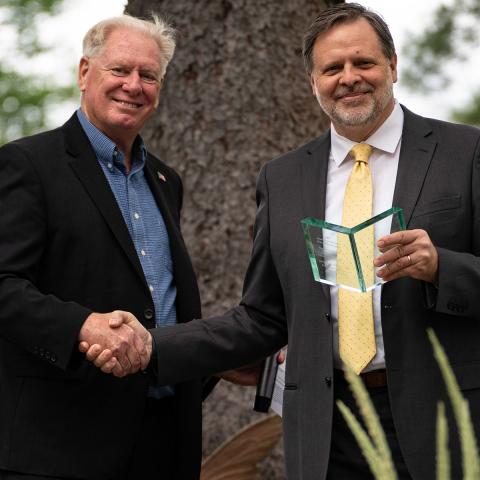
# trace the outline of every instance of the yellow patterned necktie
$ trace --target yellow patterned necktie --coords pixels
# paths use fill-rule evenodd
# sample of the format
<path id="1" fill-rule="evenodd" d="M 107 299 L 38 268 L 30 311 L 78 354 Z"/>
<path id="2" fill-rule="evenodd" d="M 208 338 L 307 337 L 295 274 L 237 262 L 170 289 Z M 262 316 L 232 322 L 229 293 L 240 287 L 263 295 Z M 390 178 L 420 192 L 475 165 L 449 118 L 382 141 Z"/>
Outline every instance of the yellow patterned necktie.
<path id="1" fill-rule="evenodd" d="M 339 346 L 340 358 L 358 374 L 365 368 L 375 355 L 376 351 L 373 311 L 372 291 L 361 293 L 339 288 L 338 309 Z M 345 190 L 342 218 L 342 226 L 352 227 L 372 217 L 372 181 L 368 161 L 373 148 L 367 144 L 357 144 L 351 149 L 350 153 L 356 160 Z M 365 281 L 367 285 L 373 283 L 374 235 L 374 228 L 366 228 L 355 235 L 359 256 L 363 260 Z M 346 272 L 345 276 L 351 279 L 356 278 L 355 266 L 352 260 L 350 243 L 346 235 L 339 235 L 337 254 L 337 272 Z M 341 279 L 337 273 L 337 283 L 349 283 L 345 278 Z"/>

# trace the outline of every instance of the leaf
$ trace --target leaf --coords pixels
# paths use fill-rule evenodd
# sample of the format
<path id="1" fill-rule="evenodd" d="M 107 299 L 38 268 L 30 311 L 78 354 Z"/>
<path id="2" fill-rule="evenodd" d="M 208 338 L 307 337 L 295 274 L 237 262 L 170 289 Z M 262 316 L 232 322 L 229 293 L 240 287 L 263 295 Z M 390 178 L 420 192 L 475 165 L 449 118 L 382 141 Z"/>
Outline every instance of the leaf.
<path id="1" fill-rule="evenodd" d="M 382 479 L 388 478 L 395 479 L 397 478 L 394 467 L 389 446 L 386 439 L 385 434 L 377 414 L 366 389 L 360 378 L 352 369 L 347 366 L 345 373 L 346 378 L 350 385 L 356 402 L 366 426 L 369 434 L 373 441 L 382 463 Z"/>
<path id="2" fill-rule="evenodd" d="M 445 413 L 445 406 L 443 402 L 438 402 L 437 419 L 437 435 L 436 464 L 437 480 L 450 480 L 450 455 L 448 447 L 448 425 Z"/>
<path id="3" fill-rule="evenodd" d="M 349 408 L 340 400 L 338 400 L 337 405 L 343 415 L 346 422 L 353 434 L 376 480 L 389 480 L 383 476 L 383 467 L 381 458 L 371 440 Z"/>
<path id="4" fill-rule="evenodd" d="M 453 372 L 446 355 L 435 334 L 432 329 L 428 329 L 427 332 L 433 347 L 435 357 L 439 365 L 452 405 L 460 437 L 460 441 L 462 449 L 464 480 L 478 480 L 480 477 L 480 466 L 477 445 L 469 410 L 468 403 L 463 397 Z"/>
<path id="5" fill-rule="evenodd" d="M 201 476 L 201 480 L 256 480 L 258 472 L 257 464 L 267 456 L 269 452 L 278 441 L 282 434 L 282 423 L 281 418 L 276 415 L 271 416 L 249 425 L 233 436 L 206 458 L 202 464 Z"/>

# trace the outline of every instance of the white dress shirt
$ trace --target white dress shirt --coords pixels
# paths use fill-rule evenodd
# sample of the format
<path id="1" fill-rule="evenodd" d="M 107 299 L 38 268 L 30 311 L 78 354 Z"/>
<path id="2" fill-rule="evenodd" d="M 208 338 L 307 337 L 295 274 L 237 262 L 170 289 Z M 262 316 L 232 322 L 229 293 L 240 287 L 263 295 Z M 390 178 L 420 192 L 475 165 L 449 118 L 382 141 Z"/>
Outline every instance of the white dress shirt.
<path id="1" fill-rule="evenodd" d="M 373 197 L 373 209 L 372 216 L 379 214 L 392 207 L 392 203 L 398 166 L 404 117 L 403 111 L 396 101 L 393 111 L 380 128 L 364 141 L 374 147 L 369 160 L 369 167 L 372 175 Z M 332 124 L 331 129 L 331 148 L 329 160 L 327 179 L 325 220 L 341 226 L 344 194 L 347 182 L 355 162 L 349 151 L 357 143 L 339 135 Z M 385 360 L 381 321 L 381 285 L 373 290 L 373 312 L 375 328 L 376 348 L 376 355 L 364 371 L 368 371 L 385 368 Z M 331 286 L 330 290 L 331 296 L 331 314 L 333 322 L 334 342 L 334 362 L 335 368 L 341 368 L 338 344 L 338 287 Z M 375 228 L 375 241 L 390 233 L 390 222 L 383 222 Z"/>

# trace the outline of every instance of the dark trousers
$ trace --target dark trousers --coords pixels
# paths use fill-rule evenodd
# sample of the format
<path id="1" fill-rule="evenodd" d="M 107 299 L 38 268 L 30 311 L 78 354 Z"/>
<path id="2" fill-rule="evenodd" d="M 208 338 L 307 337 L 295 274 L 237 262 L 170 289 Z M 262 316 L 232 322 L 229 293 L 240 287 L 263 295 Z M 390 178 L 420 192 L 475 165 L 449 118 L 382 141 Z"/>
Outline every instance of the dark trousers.
<path id="1" fill-rule="evenodd" d="M 370 480 L 374 478 L 366 461 L 355 439 L 337 406 L 335 406 L 334 411 L 332 430 L 331 450 L 327 478 L 329 480 Z M 367 388 L 386 435 L 391 451 L 399 479 L 406 480 L 412 478 L 408 472 L 397 438 L 388 396 L 388 387 Z M 334 384 L 335 400 L 342 400 L 361 423 L 365 427 L 359 411 L 349 387 L 341 372 L 336 372 Z"/>
<path id="2" fill-rule="evenodd" d="M 148 398 L 146 410 L 134 451 L 122 469 L 122 473 L 108 480 L 138 480 L 142 479 L 175 480 L 175 451 L 176 437 L 179 433 L 175 427 L 174 401 L 172 397 L 159 400 Z M 16 472 L 0 471 L 0 480 L 72 480 L 78 478 L 74 476 L 66 478 L 27 474 Z M 98 442 L 109 442 L 108 432 L 98 431 Z M 92 479 L 95 478 L 94 466 L 92 466 Z M 119 464 L 126 460 L 119 457 Z"/>
<path id="3" fill-rule="evenodd" d="M 146 479 L 175 480 L 175 454 L 176 436 L 181 432 L 177 431 L 175 423 L 174 397 L 159 400 L 148 397 L 146 411 L 136 447 L 123 474 L 111 480 L 133 480 Z"/>

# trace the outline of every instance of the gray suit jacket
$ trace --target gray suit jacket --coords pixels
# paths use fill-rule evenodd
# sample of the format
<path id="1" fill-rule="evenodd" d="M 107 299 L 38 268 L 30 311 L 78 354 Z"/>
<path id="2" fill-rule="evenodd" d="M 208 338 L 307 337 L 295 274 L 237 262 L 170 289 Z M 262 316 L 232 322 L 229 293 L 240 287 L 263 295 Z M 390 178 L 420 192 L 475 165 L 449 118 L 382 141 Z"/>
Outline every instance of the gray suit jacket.
<path id="1" fill-rule="evenodd" d="M 334 403 L 332 336 L 329 289 L 313 280 L 299 220 L 308 216 L 324 218 L 326 181 L 330 136 L 328 132 L 317 139 L 265 165 L 260 173 L 257 189 L 257 211 L 254 245 L 241 303 L 223 316 L 154 331 L 158 351 L 158 370 L 161 381 L 168 383 L 224 370 L 247 363 L 271 353 L 288 342 L 289 347 L 284 398 L 284 427 L 287 474 L 291 480 L 324 479 L 328 463 Z M 480 283 L 480 130 L 419 117 L 405 109 L 405 121 L 393 205 L 403 208 L 408 229 L 426 229 L 439 253 L 439 288 L 408 278 L 393 281 L 382 287 L 382 322 L 391 405 L 400 444 L 410 472 L 417 479 L 434 479 L 434 466 L 436 401 L 447 397 L 426 334 L 426 327 L 433 327 L 446 350 L 465 395 L 472 400 L 471 410 L 476 425 L 480 420 L 480 392 L 480 303 L 476 301 Z M 454 444 L 458 441 L 453 435 L 450 442 Z"/>

